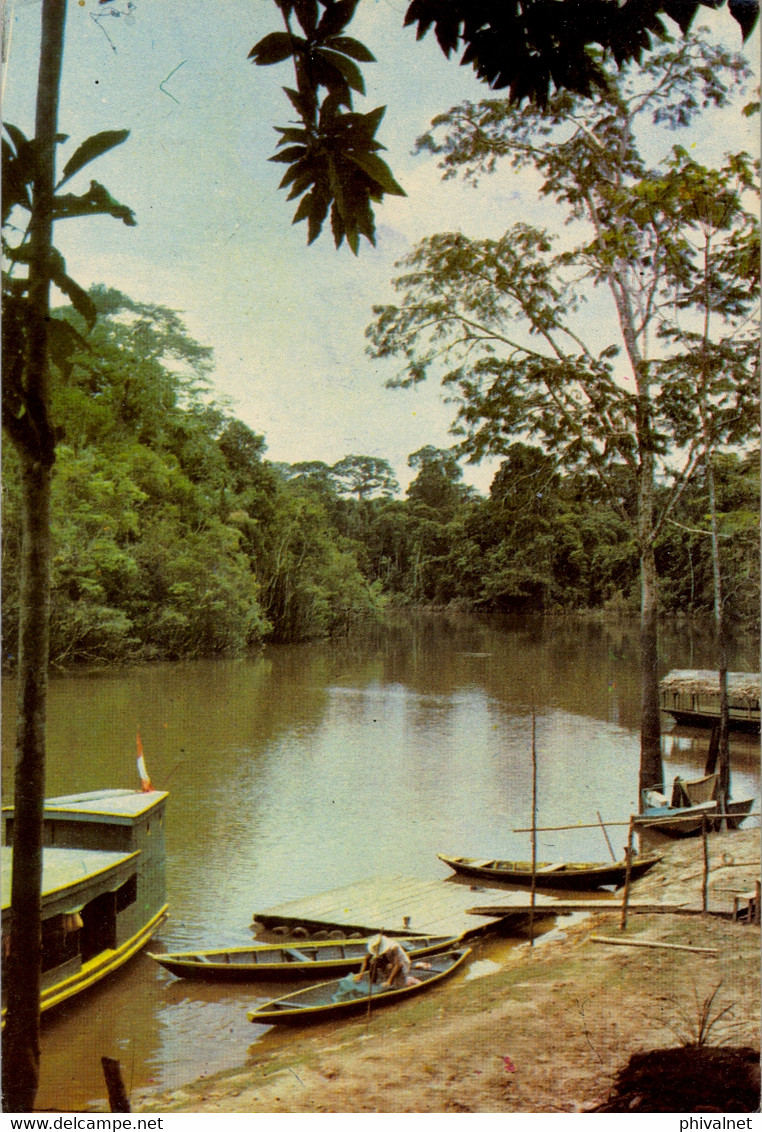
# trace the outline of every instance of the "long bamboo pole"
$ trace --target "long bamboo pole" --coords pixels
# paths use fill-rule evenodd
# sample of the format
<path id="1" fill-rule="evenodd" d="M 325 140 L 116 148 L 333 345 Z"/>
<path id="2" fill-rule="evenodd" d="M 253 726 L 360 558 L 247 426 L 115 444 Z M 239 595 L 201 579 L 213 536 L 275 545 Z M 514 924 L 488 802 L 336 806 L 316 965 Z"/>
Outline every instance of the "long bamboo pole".
<path id="1" fill-rule="evenodd" d="M 627 845 L 625 851 L 626 868 L 624 889 L 622 903 L 621 930 L 624 931 L 627 924 L 627 912 L 629 899 L 631 880 L 631 871 L 633 852 L 634 818 L 630 819 Z"/>
<path id="2" fill-rule="evenodd" d="M 624 939 L 617 937 L 589 936 L 589 941 L 593 942 L 614 945 L 654 948 L 685 951 L 715 956 L 719 953 L 717 949 L 666 943 L 659 941 L 628 939 Z"/>
<path id="3" fill-rule="evenodd" d="M 536 896 L 537 839 L 536 832 L 537 804 L 537 768 L 536 745 L 536 714 L 533 702 L 532 711 L 532 739 L 531 743 L 532 765 L 532 827 L 531 850 L 531 866 L 530 919 L 529 923 L 530 941 L 530 946 L 534 947 L 534 919 Z"/>
<path id="4" fill-rule="evenodd" d="M 616 862 L 616 857 L 604 823 L 601 816 L 600 811 L 596 810 L 596 814 L 607 844 L 611 856 L 613 861 Z"/>

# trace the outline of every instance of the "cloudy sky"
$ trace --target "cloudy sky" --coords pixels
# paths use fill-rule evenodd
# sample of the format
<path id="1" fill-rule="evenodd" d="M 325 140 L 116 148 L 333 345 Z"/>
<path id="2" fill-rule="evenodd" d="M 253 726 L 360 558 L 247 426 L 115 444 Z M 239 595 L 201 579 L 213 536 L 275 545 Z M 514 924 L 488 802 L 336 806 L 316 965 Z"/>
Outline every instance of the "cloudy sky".
<path id="1" fill-rule="evenodd" d="M 72 276 L 82 284 L 106 283 L 141 301 L 161 304 L 180 311 L 192 336 L 215 349 L 215 392 L 231 399 L 233 412 L 267 439 L 269 458 L 277 461 L 322 460 L 331 463 L 350 453 L 384 457 L 406 483 L 408 455 L 427 443 L 447 447 L 454 408 L 446 404 L 436 383 L 393 392 L 383 386 L 396 367 L 367 357 L 364 333 L 375 303 L 388 301 L 395 263 L 424 235 L 457 228 L 472 236 L 497 235 L 517 219 L 541 221 L 534 184 L 506 172 L 484 181 L 478 191 L 456 182 L 441 183 L 432 158 L 412 156 L 413 143 L 435 114 L 464 98 L 477 99 L 488 95 L 469 70 L 444 59 L 431 36 L 418 45 L 412 29 L 401 29 L 407 0 L 364 0 L 351 32 L 369 45 L 379 62 L 364 67 L 368 96 L 356 99 L 357 110 L 389 107 L 378 135 L 388 148 L 387 159 L 408 197 L 390 199 L 377 210 L 378 247 L 363 242 L 358 260 L 345 247 L 337 254 L 329 233 L 307 249 L 305 225 L 290 226 L 294 205 L 276 187 L 284 168 L 267 162 L 277 139 L 272 126 L 285 124 L 290 111 L 280 87 L 294 82 L 288 65 L 258 69 L 246 60 L 250 49 L 267 31 L 280 30 L 274 5 L 267 0 L 217 0 L 213 3 L 161 0 L 132 0 L 132 13 L 116 18 L 105 13 L 129 8 L 128 0 L 99 6 L 96 0 L 70 0 L 59 128 L 72 138 L 59 152 L 62 163 L 84 137 L 105 129 L 130 128 L 129 140 L 72 181 L 72 191 L 81 191 L 93 175 L 137 213 L 137 229 L 106 218 L 59 224 L 56 239 Z M 32 135 L 41 0 L 5 0 L 4 117 Z M 701 137 L 702 147 L 756 148 L 756 122 L 737 117 Z M 731 47 L 740 47 L 740 32 L 726 11 L 706 14 Z M 486 491 L 493 468 L 467 468 L 465 479 Z"/>

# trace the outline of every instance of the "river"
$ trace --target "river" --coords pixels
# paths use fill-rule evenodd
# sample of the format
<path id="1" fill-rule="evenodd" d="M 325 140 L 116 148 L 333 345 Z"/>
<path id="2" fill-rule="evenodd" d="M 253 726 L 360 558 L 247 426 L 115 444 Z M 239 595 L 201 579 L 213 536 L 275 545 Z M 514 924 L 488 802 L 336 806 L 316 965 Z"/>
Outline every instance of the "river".
<path id="1" fill-rule="evenodd" d="M 528 858 L 529 837 L 511 831 L 531 821 L 531 738 L 534 713 L 538 767 L 538 824 L 547 826 L 597 821 L 625 821 L 637 807 L 639 687 L 637 622 L 564 619 L 485 620 L 450 614 L 403 617 L 340 641 L 268 648 L 257 658 L 154 665 L 53 677 L 49 686 L 47 795 L 135 784 L 135 735 L 139 728 L 153 785 L 170 791 L 167 819 L 169 917 L 157 940 L 164 950 L 247 944 L 253 914 L 276 904 L 376 875 L 400 873 L 429 879 L 449 875 L 435 854 Z M 214 987 L 173 979 L 143 954 L 100 986 L 43 1017 L 40 1109 L 106 1109 L 100 1056 L 119 1058 L 128 1088 L 173 1088 L 193 1079 L 260 1058 L 289 1036 L 247 1023 L 244 1010 L 255 998 L 251 987 Z M 686 625 L 663 630 L 660 648 L 661 669 L 713 667 L 710 636 Z M 702 773 L 708 733 L 665 723 L 665 778 Z M 600 829 L 540 834 L 540 859 L 607 860 L 608 850 Z M 733 796 L 758 794 L 758 739 L 733 735 Z M 12 790 L 14 686 L 9 678 L 3 682 L 3 790 L 6 801 Z M 733 649 L 731 669 L 757 670 L 758 644 L 751 636 Z M 611 838 L 619 856 L 625 834 L 615 827 Z"/>

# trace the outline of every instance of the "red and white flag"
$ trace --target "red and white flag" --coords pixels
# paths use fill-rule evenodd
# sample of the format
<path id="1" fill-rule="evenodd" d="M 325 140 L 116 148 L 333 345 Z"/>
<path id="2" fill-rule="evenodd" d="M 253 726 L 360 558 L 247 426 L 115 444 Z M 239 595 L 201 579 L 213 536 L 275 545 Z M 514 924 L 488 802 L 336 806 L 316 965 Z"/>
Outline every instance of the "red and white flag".
<path id="1" fill-rule="evenodd" d="M 139 777 L 141 781 L 141 788 L 143 792 L 151 792 L 153 788 L 146 768 L 143 748 L 140 733 L 137 731 L 137 769 Z"/>

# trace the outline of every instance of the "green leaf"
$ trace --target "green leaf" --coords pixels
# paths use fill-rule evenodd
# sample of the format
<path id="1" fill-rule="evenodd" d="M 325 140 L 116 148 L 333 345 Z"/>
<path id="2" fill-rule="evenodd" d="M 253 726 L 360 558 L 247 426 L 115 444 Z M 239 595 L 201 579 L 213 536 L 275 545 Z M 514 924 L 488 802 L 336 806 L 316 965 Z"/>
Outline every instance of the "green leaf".
<path id="1" fill-rule="evenodd" d="M 62 372 L 66 376 L 71 371 L 73 356 L 81 352 L 91 352 L 91 347 L 85 338 L 69 323 L 65 320 L 53 317 L 48 324 L 48 344 L 52 361 Z"/>
<path id="2" fill-rule="evenodd" d="M 6 131 L 12 140 L 17 154 L 24 146 L 29 144 L 29 141 L 20 129 L 11 123 L 5 122 L 3 124 Z"/>
<path id="3" fill-rule="evenodd" d="M 54 197 L 54 220 L 93 215 L 110 215 L 129 226 L 135 226 L 137 222 L 131 209 L 115 200 L 104 186 L 92 180 L 88 193 L 78 196 L 71 194 Z"/>
<path id="4" fill-rule="evenodd" d="M 351 37 L 339 36 L 335 36 L 325 41 L 325 46 L 329 48 L 340 52 L 360 62 L 375 62 L 376 58 L 364 44 L 357 40 Z"/>
<path id="5" fill-rule="evenodd" d="M 277 152 L 267 160 L 274 162 L 290 163 L 296 160 L 303 158 L 307 153 L 307 148 L 303 145 L 296 145 Z"/>
<path id="6" fill-rule="evenodd" d="M 346 27 L 353 17 L 358 0 L 332 0 L 332 2 L 326 5 L 326 10 L 321 19 L 317 29 L 317 37 L 323 41 L 328 37 L 336 35 Z"/>
<path id="7" fill-rule="evenodd" d="M 385 192 L 391 195 L 406 196 L 406 192 L 399 186 L 386 163 L 374 153 L 365 153 L 349 152 L 345 156 L 359 166 L 363 171 L 382 187 Z"/>
<path id="8" fill-rule="evenodd" d="M 276 32 L 267 35 L 256 44 L 251 50 L 248 57 L 254 61 L 256 65 L 272 65 L 281 62 L 294 55 L 300 50 L 306 49 L 308 43 L 303 39 L 284 32 Z"/>
<path id="9" fill-rule="evenodd" d="M 52 247 L 49 259 L 49 273 L 52 281 L 70 300 L 75 309 L 85 320 L 89 329 L 93 329 L 97 316 L 97 310 L 92 300 L 86 291 L 67 275 L 65 261 L 62 255 L 56 249 Z"/>
<path id="10" fill-rule="evenodd" d="M 328 63 L 338 71 L 349 86 L 361 94 L 365 94 L 365 85 L 360 69 L 348 57 L 324 48 L 317 48 L 313 54 Z"/>
<path id="11" fill-rule="evenodd" d="M 130 131 L 126 130 L 109 130 L 93 135 L 80 145 L 64 167 L 63 175 L 56 188 L 59 188 L 87 164 L 125 141 L 129 135 Z"/>

